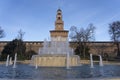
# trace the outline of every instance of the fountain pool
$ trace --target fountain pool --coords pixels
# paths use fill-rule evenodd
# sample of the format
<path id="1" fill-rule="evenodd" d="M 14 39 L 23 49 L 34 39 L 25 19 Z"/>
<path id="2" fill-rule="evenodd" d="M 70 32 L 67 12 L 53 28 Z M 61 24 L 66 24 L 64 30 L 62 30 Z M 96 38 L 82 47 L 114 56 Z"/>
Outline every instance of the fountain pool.
<path id="1" fill-rule="evenodd" d="M 36 70 L 35 67 L 25 64 L 17 64 L 17 67 L 16 68 L 12 68 L 12 66 L 6 67 L 4 66 L 6 65 L 0 65 L 0 80 L 3 79 L 22 79 L 37 80 L 58 80 L 56 79 L 65 80 L 75 80 L 73 79 L 82 80 L 80 79 L 84 80 L 84 79 L 88 80 L 92 78 L 97 78 L 97 80 L 103 78 L 116 78 L 120 77 L 120 65 L 105 65 L 101 67 L 101 66 L 94 64 L 94 68 L 90 68 L 90 65 L 84 65 L 73 67 L 69 68 L 71 69 L 66 69 L 66 67 L 40 67 L 39 66 Z"/>

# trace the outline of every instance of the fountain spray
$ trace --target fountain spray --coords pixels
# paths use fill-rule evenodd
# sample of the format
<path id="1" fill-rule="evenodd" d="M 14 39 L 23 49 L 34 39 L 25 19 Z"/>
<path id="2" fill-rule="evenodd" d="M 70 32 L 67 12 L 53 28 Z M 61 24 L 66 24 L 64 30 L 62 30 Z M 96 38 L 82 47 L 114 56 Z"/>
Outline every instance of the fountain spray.
<path id="1" fill-rule="evenodd" d="M 100 66 L 103 66 L 103 63 L 101 55 L 99 55 L 100 60 L 99 63 Z"/>
<path id="2" fill-rule="evenodd" d="M 90 60 L 91 68 L 94 68 L 93 63 L 92 53 L 91 55 L 90 53 Z"/>
<path id="3" fill-rule="evenodd" d="M 9 55 L 7 55 L 6 66 L 10 65 L 9 64 Z"/>
<path id="4" fill-rule="evenodd" d="M 14 61 L 13 68 L 16 68 L 16 64 L 17 56 L 17 52 L 15 55 Z"/>

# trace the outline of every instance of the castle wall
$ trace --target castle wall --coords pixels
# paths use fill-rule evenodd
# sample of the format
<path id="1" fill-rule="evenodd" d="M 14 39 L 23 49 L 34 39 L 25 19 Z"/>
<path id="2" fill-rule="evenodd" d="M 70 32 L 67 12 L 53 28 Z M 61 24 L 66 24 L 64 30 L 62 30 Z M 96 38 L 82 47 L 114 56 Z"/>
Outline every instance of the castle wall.
<path id="1" fill-rule="evenodd" d="M 101 53 L 106 54 L 108 54 L 110 56 L 116 56 L 117 51 L 117 47 L 112 43 L 114 42 L 88 42 L 87 45 L 88 45 L 90 49 L 90 53 L 97 55 Z M 32 50 L 36 52 L 37 54 L 39 50 L 39 48 L 43 47 L 42 43 L 44 42 L 42 41 L 24 41 L 26 45 L 26 51 L 28 51 Z M 4 46 L 10 41 L 0 41 L 0 54 L 4 48 Z M 70 43 L 70 47 L 74 49 L 75 49 L 75 48 L 77 45 L 77 43 L 75 42 L 68 42 Z M 120 43 L 119 44 L 120 46 Z"/>

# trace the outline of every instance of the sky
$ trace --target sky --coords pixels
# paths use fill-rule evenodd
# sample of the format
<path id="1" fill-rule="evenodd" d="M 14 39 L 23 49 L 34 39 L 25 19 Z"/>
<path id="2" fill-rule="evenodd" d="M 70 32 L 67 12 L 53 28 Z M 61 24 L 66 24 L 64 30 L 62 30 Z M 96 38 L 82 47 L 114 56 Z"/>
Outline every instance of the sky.
<path id="1" fill-rule="evenodd" d="M 2 29 L 3 29 L 5 33 L 5 37 L 0 39 L 0 41 L 10 41 L 16 38 L 20 29 L 25 33 L 23 37 L 23 40 L 26 41 L 43 41 L 45 38 L 49 40 L 50 39 L 50 35 L 49 31 L 52 30 L 54 30 L 55 26 L 54 24 L 55 22 L 56 16 L 56 12 L 59 7 L 62 11 L 63 18 L 64 24 L 64 29 L 69 31 L 71 26 L 76 26 L 79 30 L 81 27 L 85 28 L 89 27 L 87 26 L 92 23 L 96 28 L 95 33 L 95 41 L 110 41 L 110 37 L 108 32 L 109 28 L 109 24 L 113 22 L 114 21 L 120 21 L 120 0 L 0 0 L 0 25 Z"/>

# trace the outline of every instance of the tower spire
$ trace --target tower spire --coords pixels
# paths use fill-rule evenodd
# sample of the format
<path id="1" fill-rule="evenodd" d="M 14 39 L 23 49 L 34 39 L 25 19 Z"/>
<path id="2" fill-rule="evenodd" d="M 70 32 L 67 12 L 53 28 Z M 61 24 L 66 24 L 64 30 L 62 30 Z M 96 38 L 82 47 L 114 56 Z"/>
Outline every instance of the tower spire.
<path id="1" fill-rule="evenodd" d="M 55 30 L 64 30 L 64 23 L 62 19 L 62 10 L 59 8 L 57 11 L 56 19 L 55 24 Z"/>

